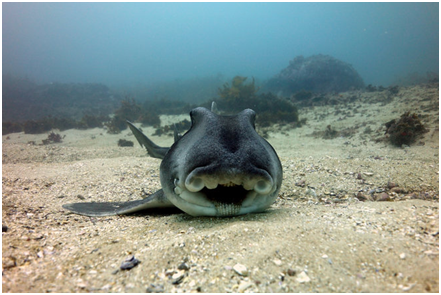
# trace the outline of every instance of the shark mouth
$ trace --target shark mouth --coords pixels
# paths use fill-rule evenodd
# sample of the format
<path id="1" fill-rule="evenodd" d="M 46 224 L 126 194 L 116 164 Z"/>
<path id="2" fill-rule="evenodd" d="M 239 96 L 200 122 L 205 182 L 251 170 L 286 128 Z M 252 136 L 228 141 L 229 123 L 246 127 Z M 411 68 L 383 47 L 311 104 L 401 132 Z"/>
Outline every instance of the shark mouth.
<path id="1" fill-rule="evenodd" d="M 225 176 L 199 175 L 193 171 L 182 182 L 177 179 L 174 182 L 174 191 L 177 196 L 189 203 L 202 207 L 203 215 L 232 216 L 247 213 L 261 208 L 262 210 L 269 206 L 272 198 L 268 200 L 268 196 L 272 196 L 276 190 L 276 186 L 271 176 L 265 171 L 263 175 L 251 177 L 241 176 L 237 174 L 230 174 Z"/>

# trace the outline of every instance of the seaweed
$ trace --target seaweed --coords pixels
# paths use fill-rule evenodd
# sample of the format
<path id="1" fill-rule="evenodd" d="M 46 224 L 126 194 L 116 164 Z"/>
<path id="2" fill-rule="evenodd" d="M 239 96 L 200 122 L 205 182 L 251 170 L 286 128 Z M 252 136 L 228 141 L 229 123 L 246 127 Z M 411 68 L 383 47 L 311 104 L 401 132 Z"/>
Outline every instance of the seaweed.
<path id="1" fill-rule="evenodd" d="M 121 104 L 120 108 L 117 109 L 114 113 L 115 113 L 115 117 L 119 116 L 133 122 L 138 119 L 142 112 L 142 107 L 138 104 L 136 102 L 134 98 L 131 98 L 127 96 L 127 97 L 120 102 Z"/>
<path id="2" fill-rule="evenodd" d="M 168 115 L 189 113 L 193 109 L 197 106 L 192 105 L 183 101 L 171 100 L 163 98 L 163 99 L 151 101 L 149 100 L 143 102 L 142 107 L 146 112 L 152 112 L 158 114 L 170 114 Z"/>
<path id="3" fill-rule="evenodd" d="M 153 135 L 158 136 L 166 135 L 171 136 L 173 136 L 175 128 L 180 132 L 189 130 L 191 126 L 191 122 L 189 120 L 185 119 L 177 123 L 168 125 L 162 127 L 158 127 L 155 131 Z"/>
<path id="4" fill-rule="evenodd" d="M 367 85 L 365 89 L 366 89 L 367 92 L 374 92 L 378 91 L 377 87 L 372 85 L 373 84 L 368 84 L 370 85 Z"/>
<path id="5" fill-rule="evenodd" d="M 95 113 L 99 111 L 109 115 L 117 106 L 118 98 L 113 95 L 108 87 L 102 84 L 90 83 L 56 83 L 38 84 L 33 82 L 26 78 L 15 77 L 7 74 L 3 76 L 3 120 L 8 121 L 14 121 L 39 120 L 44 117 L 49 115 L 64 118 L 70 118 L 78 120 L 86 113 L 93 111 Z"/>
<path id="6" fill-rule="evenodd" d="M 56 118 L 58 117 L 54 118 L 53 119 L 52 123 L 53 129 L 58 129 L 61 131 L 67 130 L 69 129 L 73 129 L 77 127 L 77 123 L 74 119 L 70 118 Z"/>
<path id="7" fill-rule="evenodd" d="M 385 124 L 386 128 L 385 134 L 389 139 L 392 144 L 396 146 L 409 145 L 415 142 L 417 138 L 428 131 L 422 123 L 417 114 L 408 112 L 406 112 L 398 119 L 394 119 L 390 121 Z"/>
<path id="8" fill-rule="evenodd" d="M 309 100 L 313 97 L 313 93 L 310 91 L 302 90 L 294 94 L 293 95 L 293 99 L 296 101 L 305 101 Z"/>
<path id="9" fill-rule="evenodd" d="M 323 131 L 316 131 L 312 132 L 309 136 L 311 136 L 315 138 L 320 138 L 328 140 L 329 139 L 333 139 L 339 137 L 345 137 L 350 138 L 357 132 L 358 126 L 354 126 L 338 130 L 333 129 L 331 125 L 327 125 L 325 130 Z"/>
<path id="10" fill-rule="evenodd" d="M 118 134 L 122 132 L 120 131 L 127 129 L 127 127 L 126 120 L 122 117 L 119 115 L 115 115 L 109 122 L 105 123 L 105 125 L 107 128 L 107 133 L 112 134 Z"/>
<path id="11" fill-rule="evenodd" d="M 161 122 L 159 117 L 157 113 L 156 112 L 145 109 L 142 109 L 137 121 L 141 123 L 143 127 L 148 126 L 159 126 Z"/>
<path id="12" fill-rule="evenodd" d="M 390 93 L 390 94 L 394 95 L 398 94 L 399 90 L 399 86 L 397 85 L 393 86 L 390 86 L 388 89 Z"/>
<path id="13" fill-rule="evenodd" d="M 119 139 L 117 145 L 120 147 L 133 147 L 134 145 L 135 144 L 131 141 L 123 139 Z"/>
<path id="14" fill-rule="evenodd" d="M 326 129 L 323 135 L 323 139 L 331 139 L 336 138 L 339 134 L 339 132 L 333 129 L 332 129 L 331 125 L 328 125 L 327 124 Z"/>
<path id="15" fill-rule="evenodd" d="M 153 110 L 148 110 L 144 108 L 136 102 L 134 98 L 126 97 L 126 99 L 122 100 L 120 108 L 115 111 L 115 115 L 110 121 L 105 124 L 108 129 L 107 133 L 115 134 L 119 133 L 127 128 L 126 120 L 133 122 L 141 122 L 143 126 L 151 125 L 155 126 L 160 125 L 160 119 L 158 113 Z"/>
<path id="16" fill-rule="evenodd" d="M 77 124 L 77 128 L 80 129 L 99 128 L 103 127 L 103 122 L 110 120 L 108 116 L 101 116 L 87 115 L 87 114 L 82 117 L 82 118 Z"/>
<path id="17" fill-rule="evenodd" d="M 298 116 L 297 112 L 295 112 L 276 110 L 278 111 L 270 112 L 264 112 L 257 114 L 258 121 L 257 122 L 258 126 L 263 127 L 268 127 L 272 125 L 274 123 L 294 123 L 298 122 Z M 300 127 L 301 124 L 297 124 L 296 127 Z"/>
<path id="18" fill-rule="evenodd" d="M 219 88 L 219 94 L 220 98 L 215 102 L 219 105 L 219 109 L 227 113 L 236 113 L 248 108 L 252 108 L 258 115 L 257 124 L 262 127 L 267 127 L 275 123 L 294 123 L 298 121 L 298 110 L 296 106 L 287 99 L 278 97 L 270 92 L 258 94 L 257 95 L 258 87 L 256 87 L 254 79 L 251 83 L 245 84 L 247 77 L 237 76 L 232 79 L 231 87 L 229 83 L 224 83 L 223 88 Z"/>
<path id="19" fill-rule="evenodd" d="M 23 130 L 23 124 L 14 122 L 2 122 L 2 134 L 4 135 L 12 133 L 16 133 L 24 131 Z"/>
<path id="20" fill-rule="evenodd" d="M 31 120 L 27 121 L 24 123 L 23 130 L 25 134 L 40 134 L 49 131 L 54 128 L 53 127 L 53 121 L 49 118 L 47 117 L 37 121 Z"/>
<path id="21" fill-rule="evenodd" d="M 60 143 L 62 142 L 62 138 L 60 134 L 57 134 L 53 132 L 52 132 L 48 135 L 47 139 L 42 140 L 43 145 L 46 145 L 52 143 Z M 65 137 L 64 135 L 63 138 Z"/>
<path id="22" fill-rule="evenodd" d="M 219 88 L 219 96 L 226 100 L 245 100 L 253 97 L 257 93 L 258 89 L 255 85 L 255 81 L 253 77 L 252 82 L 248 84 L 244 84 L 248 77 L 235 76 L 232 81 L 231 87 L 228 82 L 224 84 L 222 88 Z"/>

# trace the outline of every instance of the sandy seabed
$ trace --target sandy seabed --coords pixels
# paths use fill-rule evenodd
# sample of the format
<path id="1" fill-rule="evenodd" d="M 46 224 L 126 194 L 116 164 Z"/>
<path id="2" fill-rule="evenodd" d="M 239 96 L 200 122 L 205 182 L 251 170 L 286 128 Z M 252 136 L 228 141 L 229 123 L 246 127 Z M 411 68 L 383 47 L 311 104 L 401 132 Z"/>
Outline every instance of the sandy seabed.
<path id="1" fill-rule="evenodd" d="M 269 133 L 268 140 L 278 152 L 284 171 L 284 178 L 280 195 L 274 205 L 264 213 L 227 218 L 195 218 L 178 211 L 147 211 L 132 215 L 94 218 L 72 214 L 61 208 L 62 204 L 75 202 L 124 201 L 139 199 L 159 189 L 159 160 L 148 157 L 128 129 L 117 135 L 109 135 L 102 129 L 62 131 L 63 143 L 40 145 L 47 135 L 11 134 L 2 137 L 3 156 L 2 191 L 2 292 L 425 292 L 439 292 L 439 87 L 433 84 L 401 88 L 390 103 L 385 103 L 387 92 L 358 93 L 354 92 L 338 94 L 339 99 L 355 95 L 359 98 L 351 103 L 300 109 L 300 118 L 307 118 L 307 125 L 292 130 L 286 126 L 275 126 Z M 407 111 L 417 112 L 429 131 L 409 147 L 396 147 L 376 139 L 384 137 L 385 123 Z M 351 129 L 350 135 L 327 140 L 312 135 L 326 130 L 327 124 L 336 130 Z M 160 146 L 172 145 L 172 136 L 153 137 L 154 128 L 142 128 Z M 120 270 L 120 264 L 132 254 L 141 262 L 131 270 Z M 118 147 L 116 143 L 121 138 L 134 141 L 135 147 Z M 189 116 L 161 116 L 163 125 Z"/>

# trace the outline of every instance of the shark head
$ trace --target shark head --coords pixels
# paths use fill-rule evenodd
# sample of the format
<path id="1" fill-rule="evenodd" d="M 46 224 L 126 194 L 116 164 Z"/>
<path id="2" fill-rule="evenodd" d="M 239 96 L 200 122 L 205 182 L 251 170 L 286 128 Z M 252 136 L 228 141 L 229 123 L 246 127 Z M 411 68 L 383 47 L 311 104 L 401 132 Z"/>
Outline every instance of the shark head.
<path id="1" fill-rule="evenodd" d="M 249 108 L 233 116 L 220 116 L 204 108 L 196 108 L 190 112 L 192 124 L 190 130 L 177 140 L 166 153 L 161 164 L 160 171 L 161 184 L 164 192 L 170 202 L 183 211 L 194 216 L 231 216 L 263 211 L 271 205 L 276 199 L 281 186 L 282 178 L 282 168 L 278 157 L 271 145 L 255 131 L 255 112 Z"/>

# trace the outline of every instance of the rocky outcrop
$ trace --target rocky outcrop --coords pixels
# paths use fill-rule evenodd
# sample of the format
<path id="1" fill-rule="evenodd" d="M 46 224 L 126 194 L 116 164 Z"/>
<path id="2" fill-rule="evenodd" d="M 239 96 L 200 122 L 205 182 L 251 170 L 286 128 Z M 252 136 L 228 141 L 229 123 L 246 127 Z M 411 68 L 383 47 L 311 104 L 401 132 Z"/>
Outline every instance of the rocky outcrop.
<path id="1" fill-rule="evenodd" d="M 341 92 L 353 89 L 363 88 L 364 84 L 363 80 L 355 69 L 349 64 L 334 58 L 328 55 L 320 55 L 311 56 L 307 58 L 299 56 L 290 61 L 289 66 L 284 69 L 278 74 L 267 82 L 264 88 L 269 91 L 283 95 L 288 96 L 302 90 L 322 93 L 325 92 Z"/>

